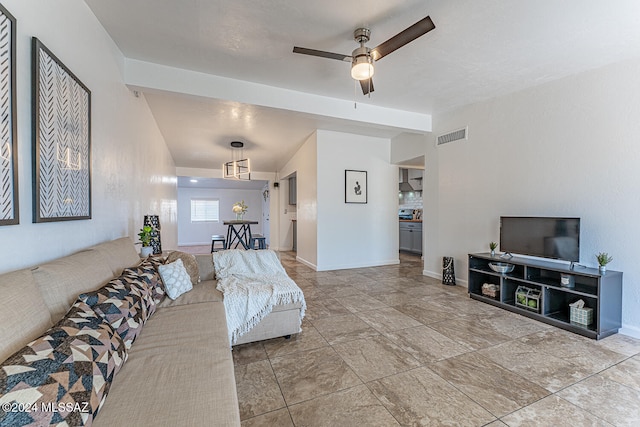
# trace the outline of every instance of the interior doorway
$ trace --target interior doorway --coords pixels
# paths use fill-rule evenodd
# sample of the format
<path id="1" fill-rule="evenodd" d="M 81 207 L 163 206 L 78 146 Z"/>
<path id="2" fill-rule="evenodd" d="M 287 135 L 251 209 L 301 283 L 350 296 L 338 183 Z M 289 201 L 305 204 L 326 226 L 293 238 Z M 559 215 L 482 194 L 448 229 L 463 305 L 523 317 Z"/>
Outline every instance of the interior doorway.
<path id="1" fill-rule="evenodd" d="M 235 219 L 235 214 L 232 209 L 235 203 L 243 202 L 248 208 L 243 219 L 259 222 L 251 227 L 252 233 L 266 236 L 270 235 L 269 201 L 265 199 L 264 190 L 269 188 L 267 180 L 257 180 L 243 181 L 218 178 L 186 177 L 178 177 L 177 200 L 178 247 L 188 252 L 210 253 L 212 235 L 227 235 L 227 227 L 223 222 Z M 194 201 L 208 201 L 207 206 L 211 209 L 206 218 L 194 218 L 192 208 Z"/>

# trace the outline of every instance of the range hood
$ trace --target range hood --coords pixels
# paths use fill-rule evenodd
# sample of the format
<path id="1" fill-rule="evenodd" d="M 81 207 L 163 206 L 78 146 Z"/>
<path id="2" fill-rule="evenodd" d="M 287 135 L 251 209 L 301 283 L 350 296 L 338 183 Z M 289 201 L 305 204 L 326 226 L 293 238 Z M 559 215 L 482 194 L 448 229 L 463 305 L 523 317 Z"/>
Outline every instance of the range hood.
<path id="1" fill-rule="evenodd" d="M 413 187 L 409 184 L 408 179 L 408 169 L 401 169 L 401 181 L 399 184 L 399 191 L 402 192 L 411 192 L 415 191 Z"/>

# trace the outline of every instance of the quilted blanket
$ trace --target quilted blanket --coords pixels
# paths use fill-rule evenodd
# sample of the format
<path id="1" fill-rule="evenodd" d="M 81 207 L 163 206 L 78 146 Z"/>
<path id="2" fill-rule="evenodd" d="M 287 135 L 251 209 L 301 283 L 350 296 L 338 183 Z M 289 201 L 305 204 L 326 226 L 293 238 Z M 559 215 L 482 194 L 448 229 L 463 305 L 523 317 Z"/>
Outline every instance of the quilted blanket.
<path id="1" fill-rule="evenodd" d="M 230 344 L 234 345 L 238 338 L 248 332 L 270 313 L 274 306 L 292 303 L 301 303 L 300 322 L 304 316 L 306 305 L 303 292 L 287 274 L 274 251 L 270 250 L 229 250 L 216 252 L 212 255 L 217 280 L 217 289 L 223 292 Z"/>

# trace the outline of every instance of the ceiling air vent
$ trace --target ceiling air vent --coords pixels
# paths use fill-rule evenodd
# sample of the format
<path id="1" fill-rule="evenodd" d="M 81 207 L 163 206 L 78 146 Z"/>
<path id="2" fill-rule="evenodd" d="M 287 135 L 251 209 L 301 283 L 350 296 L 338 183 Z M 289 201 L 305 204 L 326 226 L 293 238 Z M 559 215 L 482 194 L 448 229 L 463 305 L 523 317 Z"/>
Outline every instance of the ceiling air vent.
<path id="1" fill-rule="evenodd" d="M 455 141 L 460 140 L 467 139 L 468 127 L 466 127 L 461 129 L 450 132 L 446 134 L 441 135 L 437 137 L 437 145 L 441 145 Z"/>

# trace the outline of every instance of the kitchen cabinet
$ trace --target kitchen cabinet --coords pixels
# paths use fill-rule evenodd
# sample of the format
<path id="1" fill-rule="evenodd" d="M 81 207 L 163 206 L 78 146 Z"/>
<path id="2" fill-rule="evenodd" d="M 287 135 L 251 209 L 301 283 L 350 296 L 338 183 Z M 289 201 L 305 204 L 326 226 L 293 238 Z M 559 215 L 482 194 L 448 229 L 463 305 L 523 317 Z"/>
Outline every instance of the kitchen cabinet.
<path id="1" fill-rule="evenodd" d="M 291 205 L 296 205 L 297 203 L 297 179 L 296 177 L 292 177 L 288 179 L 289 185 L 289 199 L 288 204 Z"/>
<path id="2" fill-rule="evenodd" d="M 422 254 L 422 222 L 400 222 L 399 227 L 399 250 Z"/>
<path id="3" fill-rule="evenodd" d="M 422 183 L 423 177 L 423 173 L 424 171 L 420 169 L 409 169 L 408 178 L 410 185 L 413 187 L 415 191 L 422 191 L 423 189 Z"/>

